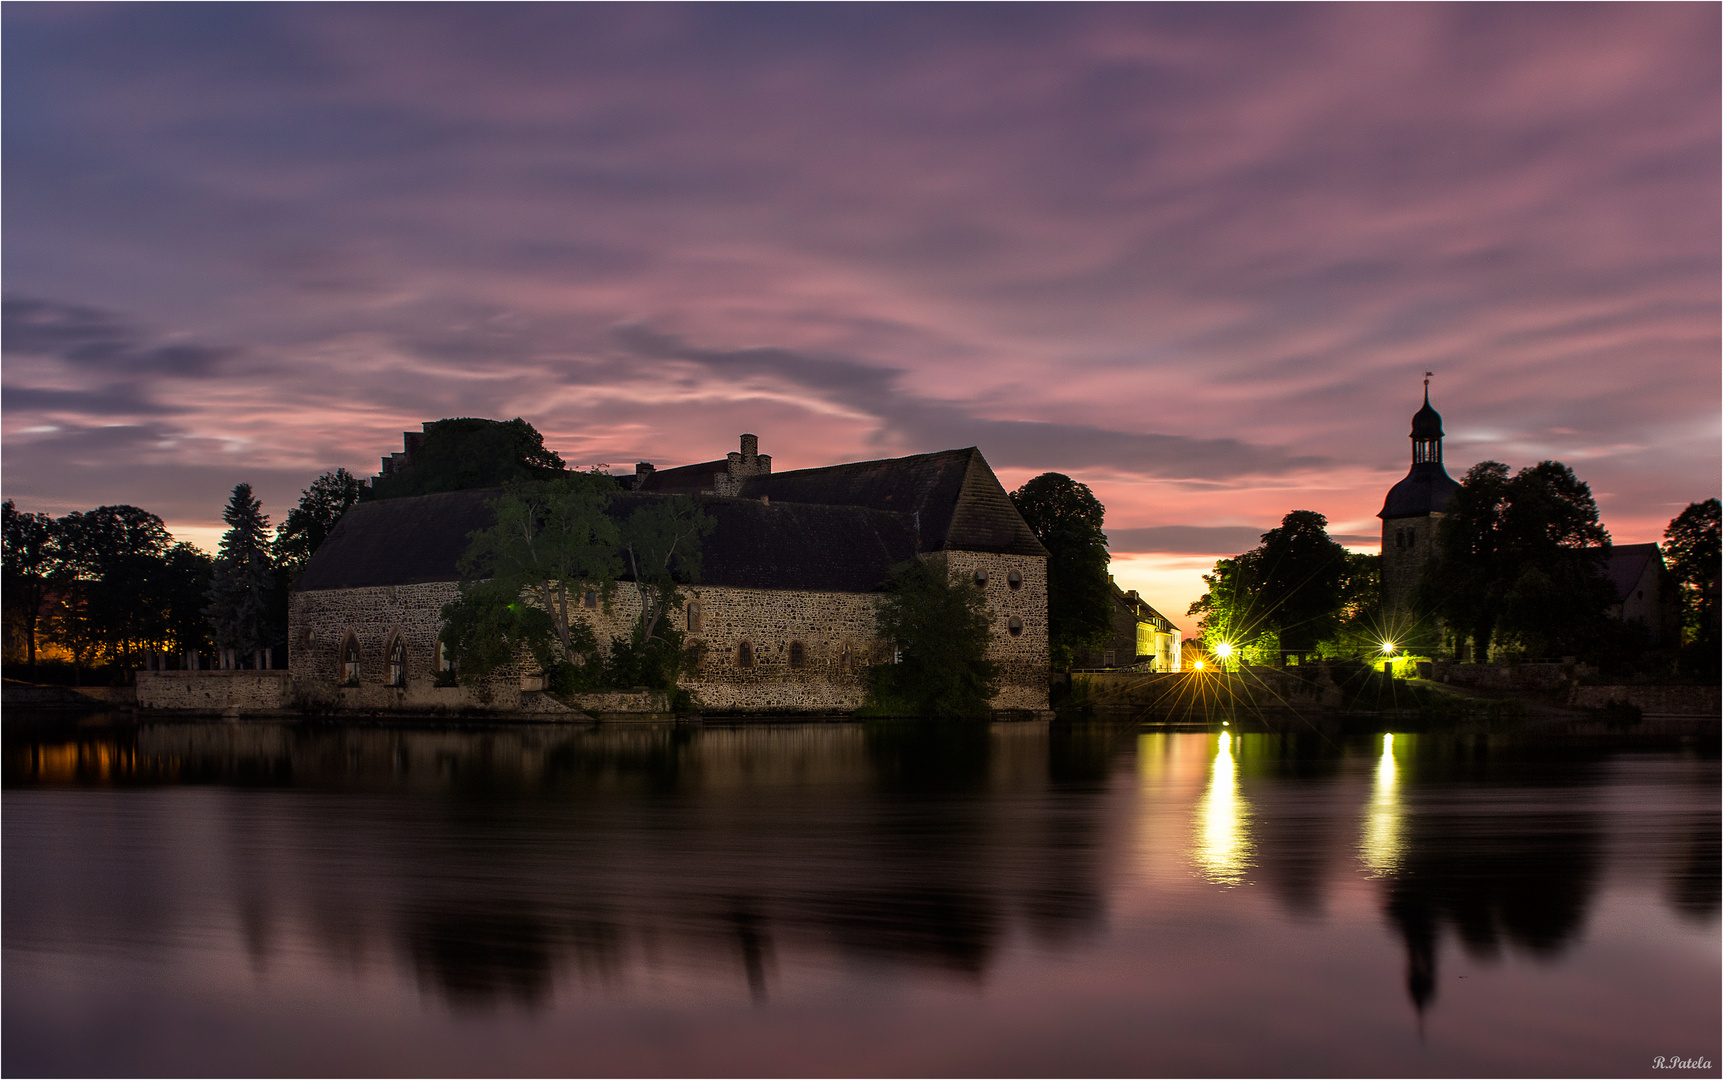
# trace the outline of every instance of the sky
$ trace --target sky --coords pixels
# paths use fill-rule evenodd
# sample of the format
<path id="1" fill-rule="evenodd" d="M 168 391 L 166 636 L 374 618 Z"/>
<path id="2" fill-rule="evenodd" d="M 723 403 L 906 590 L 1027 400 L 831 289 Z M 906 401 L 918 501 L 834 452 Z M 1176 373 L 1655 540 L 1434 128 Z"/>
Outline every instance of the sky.
<path id="1" fill-rule="evenodd" d="M 1202 572 L 1299 508 L 1323 512 L 1342 543 L 1373 551 L 1383 495 L 1410 465 L 1409 423 L 1429 370 L 1455 478 L 1478 461 L 1565 461 L 1590 485 L 1616 543 L 1655 541 L 1676 512 L 1720 490 L 1720 10 L 1716 4 L 1536 5 L 46 5 L 12 2 L 0 9 L 3 297 L 0 488 L 23 509 L 55 513 L 125 502 L 159 513 L 177 535 L 213 549 L 230 487 L 249 481 L 277 522 L 317 474 L 340 465 L 366 476 L 422 422 L 448 416 L 525 417 L 572 466 L 670 466 L 719 457 L 750 431 L 780 470 L 978 445 L 1008 489 L 1048 470 L 1084 481 L 1104 503 L 1116 577 L 1188 630 Z"/>

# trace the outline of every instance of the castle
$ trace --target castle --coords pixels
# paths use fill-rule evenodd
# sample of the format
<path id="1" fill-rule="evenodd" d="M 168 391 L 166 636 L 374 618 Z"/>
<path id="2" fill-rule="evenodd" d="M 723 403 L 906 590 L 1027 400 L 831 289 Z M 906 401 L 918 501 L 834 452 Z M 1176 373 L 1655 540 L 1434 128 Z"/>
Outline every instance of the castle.
<path id="1" fill-rule="evenodd" d="M 977 448 L 776 473 L 754 435 L 742 435 L 740 449 L 719 460 L 662 470 L 642 462 L 613 496 L 611 514 L 622 518 L 647 500 L 692 495 L 717 525 L 703 545 L 700 578 L 682 589 L 687 604 L 677 617 L 698 657 L 681 683 L 708 712 L 851 712 L 863 703 L 870 666 L 893 661 L 891 644 L 879 639 L 874 618 L 880 590 L 894 566 L 911 559 L 937 561 L 953 579 L 971 582 L 983 592 L 993 629 L 989 655 L 1002 672 L 995 709 L 1040 711 L 1048 708 L 1047 552 L 1016 509 Z M 458 564 L 473 532 L 492 524 L 490 502 L 499 492 L 480 488 L 362 503 L 348 512 L 310 561 L 289 599 L 290 694 L 299 707 L 342 711 L 561 710 L 542 690 L 541 674 L 525 659 L 518 669 L 475 685 L 458 685 L 440 645 L 441 607 L 458 596 Z M 583 612 L 602 642 L 626 633 L 636 616 L 627 589 L 606 606 L 586 593 Z M 390 457 L 385 471 L 406 467 L 414 450 L 409 437 L 404 455 Z"/>

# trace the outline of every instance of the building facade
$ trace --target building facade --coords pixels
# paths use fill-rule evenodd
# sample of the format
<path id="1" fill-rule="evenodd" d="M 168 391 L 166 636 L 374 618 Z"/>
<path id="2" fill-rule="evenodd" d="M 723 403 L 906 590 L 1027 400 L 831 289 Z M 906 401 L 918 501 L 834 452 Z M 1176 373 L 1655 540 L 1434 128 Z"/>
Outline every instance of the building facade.
<path id="1" fill-rule="evenodd" d="M 1003 672 L 995 709 L 1047 709 L 1046 553 L 976 448 L 773 474 L 753 435 L 744 435 L 740 452 L 714 462 L 660 471 L 643 462 L 612 499 L 610 513 L 620 521 L 647 502 L 673 495 L 692 495 L 716 525 L 703 544 L 700 578 L 683 586 L 684 607 L 676 615 L 696 657 L 681 681 L 704 709 L 716 712 L 849 712 L 862 705 L 873 665 L 893 662 L 893 648 L 878 636 L 874 612 L 891 568 L 911 559 L 932 561 L 983 591 L 993 628 L 989 654 Z M 309 564 L 291 596 L 289 665 L 293 699 L 307 709 L 380 711 L 456 708 L 516 711 L 533 703 L 540 673 L 529 659 L 481 684 L 461 685 L 440 647 L 441 607 L 458 596 L 458 562 L 473 532 L 489 526 L 495 490 L 468 490 L 363 503 L 349 511 Z M 619 588 L 607 598 L 583 595 L 581 612 L 602 643 L 628 633 L 639 610 L 631 589 Z"/>
<path id="2" fill-rule="evenodd" d="M 1140 597 L 1135 590 L 1122 591 L 1109 574 L 1109 592 L 1112 605 L 1113 632 L 1105 644 L 1094 650 L 1078 650 L 1073 657 L 1073 666 L 1079 668 L 1140 668 L 1154 672 L 1176 672 L 1182 669 L 1182 631 Z"/>

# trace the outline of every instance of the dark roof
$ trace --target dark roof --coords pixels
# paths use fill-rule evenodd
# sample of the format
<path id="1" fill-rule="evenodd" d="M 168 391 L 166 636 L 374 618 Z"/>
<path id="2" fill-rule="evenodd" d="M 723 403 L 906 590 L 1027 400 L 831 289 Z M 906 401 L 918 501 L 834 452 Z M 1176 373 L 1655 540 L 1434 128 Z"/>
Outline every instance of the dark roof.
<path id="1" fill-rule="evenodd" d="M 775 506 L 779 502 L 855 506 L 906 514 L 918 524 L 920 551 L 963 550 L 1041 556 L 1048 554 L 1016 508 L 976 447 L 957 450 L 748 477 L 740 491 L 743 498 L 768 497 Z"/>
<path id="2" fill-rule="evenodd" d="M 455 562 L 466 549 L 469 533 L 489 527 L 495 521 L 485 502 L 500 493 L 497 489 L 475 489 L 359 503 L 347 511 L 312 557 L 294 588 L 299 591 L 408 584 L 458 579 Z"/>
<path id="3" fill-rule="evenodd" d="M 893 565 L 911 559 L 916 551 L 913 516 L 850 506 L 768 504 L 746 499 L 700 497 L 701 508 L 717 520 L 717 528 L 703 541 L 701 583 L 728 586 L 850 592 L 870 592 L 881 585 Z M 459 580 L 458 561 L 469 545 L 469 534 L 493 523 L 488 503 L 500 493 L 497 489 L 478 489 L 360 504 L 348 512 L 313 557 L 295 588 L 300 591 L 397 585 Z M 649 493 L 618 493 L 608 512 L 619 522 L 645 502 L 667 497 Z"/>
<path id="4" fill-rule="evenodd" d="M 1614 588 L 1616 602 L 1624 602 L 1637 587 L 1645 572 L 1647 564 L 1655 559 L 1661 566 L 1662 560 L 1660 547 L 1655 543 L 1614 545 L 1609 549 L 1604 572 Z"/>
<path id="5" fill-rule="evenodd" d="M 1441 415 L 1429 405 L 1427 390 L 1423 406 L 1413 417 L 1410 437 L 1415 440 L 1425 440 L 1440 439 L 1444 436 Z"/>
<path id="6" fill-rule="evenodd" d="M 727 459 L 713 461 L 655 471 L 647 476 L 641 490 L 669 494 L 675 493 L 696 495 L 714 490 L 714 477 L 718 474 L 727 474 L 729 466 Z"/>
<path id="7" fill-rule="evenodd" d="M 1443 512 L 1452 496 L 1461 486 L 1449 476 L 1441 463 L 1436 461 L 1414 463 L 1407 475 L 1390 489 L 1382 509 L 1377 516 L 1384 519 L 1420 516 Z"/>

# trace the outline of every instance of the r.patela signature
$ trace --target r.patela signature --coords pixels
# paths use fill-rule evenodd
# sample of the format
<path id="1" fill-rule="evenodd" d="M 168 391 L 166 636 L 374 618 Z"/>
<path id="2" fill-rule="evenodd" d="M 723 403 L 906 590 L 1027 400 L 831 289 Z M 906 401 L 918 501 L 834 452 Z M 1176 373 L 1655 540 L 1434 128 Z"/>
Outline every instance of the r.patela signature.
<path id="1" fill-rule="evenodd" d="M 1694 1058 L 1684 1058 L 1676 1056 L 1655 1056 L 1653 1064 L 1654 1069 L 1712 1069 L 1712 1063 L 1707 1059 L 1702 1057 Z"/>

